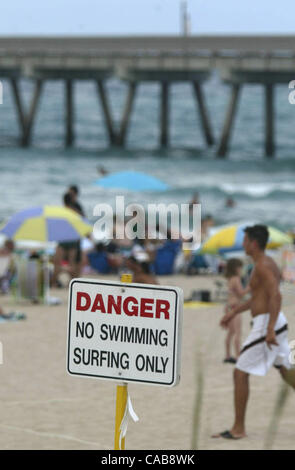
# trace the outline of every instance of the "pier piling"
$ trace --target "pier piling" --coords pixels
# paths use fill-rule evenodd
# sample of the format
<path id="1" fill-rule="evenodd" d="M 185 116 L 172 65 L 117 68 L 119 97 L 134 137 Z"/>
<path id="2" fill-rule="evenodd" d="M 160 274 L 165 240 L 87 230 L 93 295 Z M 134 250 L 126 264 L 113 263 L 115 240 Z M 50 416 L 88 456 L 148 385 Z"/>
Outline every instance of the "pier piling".
<path id="1" fill-rule="evenodd" d="M 198 82 L 193 82 L 193 87 L 198 105 L 200 114 L 202 129 L 205 137 L 206 143 L 210 146 L 214 144 L 214 140 L 213 133 L 209 119 L 208 113 L 206 108 L 205 101 L 203 93 L 201 86 Z"/>
<path id="2" fill-rule="evenodd" d="M 73 80 L 69 79 L 68 79 L 66 80 L 65 80 L 66 102 L 66 107 L 65 105 L 66 113 L 66 137 L 65 142 L 67 147 L 68 147 L 72 146 L 74 138 L 73 123 L 74 106 L 73 103 Z"/>
<path id="3" fill-rule="evenodd" d="M 167 147 L 168 143 L 169 135 L 169 83 L 165 81 L 164 80 L 161 84 L 161 109 L 160 140 L 160 145 L 163 147 Z"/>
<path id="4" fill-rule="evenodd" d="M 12 92 L 14 99 L 16 107 L 21 136 L 20 142 L 22 143 L 24 138 L 26 126 L 26 120 L 22 102 L 19 89 L 19 83 L 17 79 L 11 77 L 10 81 Z"/>
<path id="5" fill-rule="evenodd" d="M 43 86 L 43 80 L 41 79 L 37 79 L 35 83 L 35 88 L 34 93 L 29 112 L 26 118 L 25 130 L 23 134 L 22 145 L 26 147 L 30 144 L 32 134 L 32 130 L 34 122 L 40 97 Z"/>
<path id="6" fill-rule="evenodd" d="M 114 130 L 113 123 L 110 111 L 108 102 L 105 88 L 103 80 L 97 80 L 97 87 L 98 93 L 102 107 L 103 112 L 106 126 L 109 140 L 110 144 L 113 145 L 116 143 L 116 135 Z"/>
<path id="7" fill-rule="evenodd" d="M 224 158 L 226 155 L 228 150 L 228 146 L 231 135 L 238 102 L 240 91 L 240 84 L 233 84 L 232 87 L 230 100 L 225 120 L 221 138 L 218 148 L 217 153 L 218 158 Z"/>
<path id="8" fill-rule="evenodd" d="M 137 83 L 135 82 L 129 82 L 128 87 L 128 92 L 124 110 L 121 124 L 118 136 L 117 137 L 117 143 L 120 147 L 125 145 L 126 137 L 129 125 L 130 119 L 137 87 Z"/>
<path id="9" fill-rule="evenodd" d="M 275 152 L 274 137 L 274 102 L 273 98 L 274 90 L 274 86 L 271 84 L 266 84 L 265 87 L 265 155 L 269 158 L 273 157 Z"/>

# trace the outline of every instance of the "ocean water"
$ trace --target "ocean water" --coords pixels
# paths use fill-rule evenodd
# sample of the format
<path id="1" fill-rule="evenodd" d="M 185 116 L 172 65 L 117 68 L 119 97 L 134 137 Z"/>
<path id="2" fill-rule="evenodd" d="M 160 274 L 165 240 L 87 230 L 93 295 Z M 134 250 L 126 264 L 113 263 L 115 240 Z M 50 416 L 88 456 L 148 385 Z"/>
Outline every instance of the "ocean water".
<path id="1" fill-rule="evenodd" d="M 174 85 L 171 90 L 170 145 L 166 150 L 159 148 L 159 86 L 155 84 L 141 84 L 138 90 L 125 149 L 109 148 L 99 101 L 94 83 L 78 81 L 75 85 L 75 143 L 72 149 L 64 149 L 64 98 L 62 82 L 46 82 L 36 118 L 31 147 L 24 149 L 17 146 L 17 138 L 19 133 L 14 104 L 8 83 L 4 81 L 4 102 L 0 107 L 0 171 L 1 179 L 0 220 L 4 220 L 17 211 L 30 206 L 46 204 L 60 204 L 68 184 L 76 184 L 80 187 L 82 204 L 91 220 L 95 204 L 106 201 L 114 206 L 116 194 L 124 194 L 127 203 L 171 202 L 182 203 L 188 202 L 195 191 L 199 193 L 202 206 L 202 214 L 212 214 L 218 224 L 246 220 L 256 220 L 285 229 L 295 229 L 295 107 L 288 103 L 288 85 L 277 86 L 275 98 L 276 120 L 276 158 L 271 160 L 263 157 L 264 123 L 264 96 L 262 87 L 253 85 L 244 87 L 240 101 L 228 159 L 220 160 L 215 158 L 216 147 L 207 148 L 204 141 L 192 90 L 189 84 Z M 147 172 L 170 184 L 172 189 L 164 193 L 136 193 L 102 189 L 93 183 L 99 176 L 97 169 L 102 164 L 109 172 L 130 169 Z M 221 82 L 216 75 L 205 84 L 205 95 L 216 140 L 220 135 L 229 96 L 229 88 Z M 125 84 L 116 80 L 111 80 L 106 84 L 115 125 L 119 125 L 127 89 Z M 23 81 L 21 86 L 22 96 L 27 107 L 33 90 L 31 81 Z M 230 196 L 234 198 L 236 206 L 230 209 L 225 207 L 225 199 Z"/>

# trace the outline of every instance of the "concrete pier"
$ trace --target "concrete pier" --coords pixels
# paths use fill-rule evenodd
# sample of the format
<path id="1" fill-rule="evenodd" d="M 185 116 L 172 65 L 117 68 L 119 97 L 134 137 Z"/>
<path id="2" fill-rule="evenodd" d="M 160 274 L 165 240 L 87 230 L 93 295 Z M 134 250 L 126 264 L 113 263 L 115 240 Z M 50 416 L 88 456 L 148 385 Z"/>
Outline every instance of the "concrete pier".
<path id="1" fill-rule="evenodd" d="M 159 119 L 160 147 L 167 147 L 169 144 L 169 130 L 170 114 L 171 110 L 170 105 L 170 94 L 173 84 L 181 82 L 190 83 L 194 87 L 197 105 L 200 112 L 201 124 L 205 137 L 205 141 L 208 145 L 212 145 L 214 140 L 212 127 L 210 123 L 209 114 L 205 104 L 204 95 L 202 89 L 202 85 L 210 76 L 210 71 L 205 69 L 197 70 L 193 68 L 191 64 L 183 64 L 183 62 L 178 64 L 179 68 L 175 68 L 176 62 L 167 61 L 156 69 L 155 64 L 150 68 L 145 68 L 139 65 L 138 68 L 123 68 L 119 69 L 118 74 L 120 78 L 129 83 L 129 92 L 122 120 L 121 127 L 117 141 L 119 145 L 124 145 L 125 141 L 127 128 L 131 114 L 135 91 L 136 84 L 153 82 L 159 84 L 159 88 L 160 114 Z M 186 65 L 186 70 L 183 70 L 184 65 Z"/>
<path id="2" fill-rule="evenodd" d="M 19 124 L 22 145 L 27 146 L 31 144 L 33 128 L 44 83 L 50 80 L 63 80 L 64 86 L 65 146 L 72 146 L 75 140 L 74 119 L 78 119 L 79 111 L 74 105 L 74 94 L 75 82 L 79 80 L 95 81 L 110 145 L 124 146 L 126 143 L 135 97 L 142 82 L 157 82 L 160 88 L 159 111 L 159 139 L 161 147 L 169 145 L 170 93 L 173 83 L 186 82 L 192 84 L 197 108 L 200 115 L 200 125 L 206 145 L 212 146 L 215 140 L 205 97 L 203 84 L 210 76 L 212 71 L 217 70 L 223 81 L 230 85 L 230 97 L 216 149 L 217 156 L 223 158 L 228 155 L 240 96 L 243 87 L 253 84 L 260 84 L 264 93 L 264 125 L 265 129 L 264 148 L 266 157 L 273 157 L 275 153 L 275 120 L 274 97 L 276 84 L 281 83 L 287 84 L 295 78 L 295 35 L 282 36 L 181 36 L 154 37 L 150 36 L 116 37 L 0 37 L 0 78 L 10 81 Z M 119 126 L 115 127 L 110 108 L 105 85 L 107 78 L 115 76 L 126 81 L 128 89 L 126 99 Z M 31 78 L 34 82 L 34 92 L 28 111 L 24 107 L 18 82 L 23 78 Z"/>
<path id="3" fill-rule="evenodd" d="M 227 69 L 222 76 L 223 80 L 231 86 L 231 95 L 226 114 L 220 140 L 217 151 L 217 156 L 223 158 L 227 155 L 229 148 L 229 144 L 233 129 L 236 114 L 239 95 L 243 86 L 256 84 L 261 86 L 264 93 L 264 127 L 265 131 L 264 146 L 264 150 L 266 158 L 272 158 L 275 153 L 275 117 L 274 100 L 275 86 L 282 83 L 287 85 L 294 77 L 294 72 L 287 70 L 278 71 L 274 70 L 261 70 Z"/>

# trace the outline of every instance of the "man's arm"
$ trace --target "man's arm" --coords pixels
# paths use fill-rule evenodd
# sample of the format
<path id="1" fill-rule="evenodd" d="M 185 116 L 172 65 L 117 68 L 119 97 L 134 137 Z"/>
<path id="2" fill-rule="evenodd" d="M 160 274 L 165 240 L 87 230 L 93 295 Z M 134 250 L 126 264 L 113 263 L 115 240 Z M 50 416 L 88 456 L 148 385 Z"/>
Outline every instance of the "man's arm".
<path id="1" fill-rule="evenodd" d="M 220 325 L 225 328 L 226 328 L 228 324 L 237 314 L 241 313 L 250 309 L 251 305 L 251 298 L 246 301 L 232 308 L 230 312 L 226 313 L 223 317 L 220 322 Z"/>
<path id="2" fill-rule="evenodd" d="M 275 336 L 275 332 L 274 328 L 281 308 L 281 296 L 279 288 L 279 283 L 273 272 L 269 269 L 267 267 L 261 266 L 258 271 L 259 277 L 261 278 L 268 300 L 268 312 L 270 316 L 268 325 L 266 341 L 269 347 L 272 344 L 276 345 L 277 344 Z"/>
<path id="3" fill-rule="evenodd" d="M 249 310 L 251 306 L 251 298 L 246 301 L 234 307 L 231 312 L 233 316 L 234 316 L 245 311 Z"/>
<path id="4" fill-rule="evenodd" d="M 246 294 L 250 292 L 250 288 L 249 284 L 245 289 L 243 286 L 239 277 L 237 277 L 234 279 L 233 288 L 235 293 L 241 298 L 245 296 Z"/>

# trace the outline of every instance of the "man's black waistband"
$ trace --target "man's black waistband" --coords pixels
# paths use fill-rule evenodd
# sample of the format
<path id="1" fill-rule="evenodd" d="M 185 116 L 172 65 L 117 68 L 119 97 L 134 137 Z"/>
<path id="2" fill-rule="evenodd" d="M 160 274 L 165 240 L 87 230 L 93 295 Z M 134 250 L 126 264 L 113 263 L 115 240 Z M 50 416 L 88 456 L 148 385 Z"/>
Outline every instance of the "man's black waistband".
<path id="1" fill-rule="evenodd" d="M 264 337 L 259 338 L 248 344 L 244 346 L 240 353 L 241 354 L 251 347 L 252 347 L 256 345 L 265 341 L 266 337 L 267 336 L 262 336 Z M 288 324 L 285 324 L 284 326 L 276 330 L 275 329 L 275 334 L 278 335 L 282 333 L 283 332 L 288 330 Z"/>

